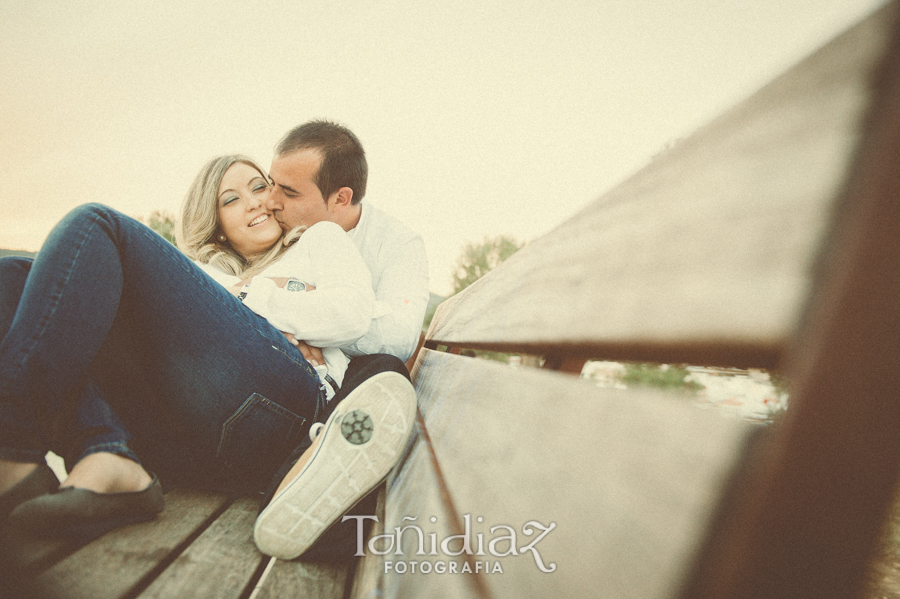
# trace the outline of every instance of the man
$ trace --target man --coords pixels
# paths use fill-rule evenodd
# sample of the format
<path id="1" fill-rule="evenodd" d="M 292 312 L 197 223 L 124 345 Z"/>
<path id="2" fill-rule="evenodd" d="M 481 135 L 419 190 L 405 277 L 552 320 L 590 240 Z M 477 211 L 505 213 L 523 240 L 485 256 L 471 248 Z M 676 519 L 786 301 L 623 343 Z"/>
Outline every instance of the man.
<path id="1" fill-rule="evenodd" d="M 342 514 L 364 497 L 398 461 L 415 419 L 415 397 L 404 363 L 415 352 L 429 297 L 427 267 L 423 240 L 397 220 L 362 201 L 366 191 L 367 164 L 361 143 L 349 129 L 327 121 L 311 121 L 288 132 L 277 146 L 270 173 L 274 187 L 267 206 L 285 230 L 326 221 L 334 222 L 348 232 L 370 272 L 377 301 L 370 330 L 353 345 L 341 349 L 352 358 L 342 384 L 330 403 L 331 415 L 323 427 L 310 428 L 310 443 L 301 444 L 275 477 L 271 500 L 261 513 L 254 528 L 254 539 L 262 552 L 287 560 L 304 553 Z M 354 545 L 345 528 L 326 543 L 339 554 Z M 296 339 L 303 356 L 314 365 L 324 363 L 320 350 Z"/>
<path id="2" fill-rule="evenodd" d="M 393 217 L 362 201 L 366 191 L 367 163 L 362 146 L 354 134 L 344 127 L 325 121 L 312 121 L 290 131 L 277 145 L 270 172 L 274 185 L 268 207 L 285 230 L 301 225 L 309 226 L 324 220 L 334 222 L 348 232 L 370 271 L 376 298 L 376 312 L 368 333 L 354 345 L 344 349 L 348 355 L 391 354 L 405 363 L 416 349 L 429 297 L 427 263 L 422 239 Z M 304 356 L 310 350 L 301 346 Z"/>

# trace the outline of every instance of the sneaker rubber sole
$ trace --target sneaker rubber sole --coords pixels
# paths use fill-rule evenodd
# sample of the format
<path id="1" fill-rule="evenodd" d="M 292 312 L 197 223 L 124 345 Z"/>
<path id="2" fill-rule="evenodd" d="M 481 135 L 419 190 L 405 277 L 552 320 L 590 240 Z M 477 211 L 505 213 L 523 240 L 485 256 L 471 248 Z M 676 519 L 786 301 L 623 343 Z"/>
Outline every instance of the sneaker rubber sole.
<path id="1" fill-rule="evenodd" d="M 275 497 L 257 518 L 254 528 L 254 541 L 262 553 L 281 559 L 290 560 L 302 555 L 336 521 L 383 480 L 400 459 L 412 430 L 416 412 L 416 398 L 414 389 L 408 379 L 396 372 L 384 372 L 374 376 L 364 382 L 337 405 L 319 435 L 321 442 L 313 455 L 297 476 Z"/>

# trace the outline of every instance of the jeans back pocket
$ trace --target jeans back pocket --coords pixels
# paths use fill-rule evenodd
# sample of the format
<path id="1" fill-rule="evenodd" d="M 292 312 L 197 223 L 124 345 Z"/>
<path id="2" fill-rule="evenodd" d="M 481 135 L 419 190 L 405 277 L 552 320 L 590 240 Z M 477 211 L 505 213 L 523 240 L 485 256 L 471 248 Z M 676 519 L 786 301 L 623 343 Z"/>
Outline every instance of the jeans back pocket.
<path id="1" fill-rule="evenodd" d="M 306 419 L 255 392 L 241 406 L 223 425 L 216 456 L 242 483 L 255 487 L 268 485 L 270 476 L 279 468 L 281 462 L 296 444 Z"/>

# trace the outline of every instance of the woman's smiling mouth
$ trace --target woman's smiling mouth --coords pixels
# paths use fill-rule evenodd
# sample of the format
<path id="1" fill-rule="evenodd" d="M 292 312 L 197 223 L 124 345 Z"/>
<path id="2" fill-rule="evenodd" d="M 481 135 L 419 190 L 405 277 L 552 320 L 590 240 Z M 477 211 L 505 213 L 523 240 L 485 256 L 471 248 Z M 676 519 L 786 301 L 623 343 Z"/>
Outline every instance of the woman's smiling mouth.
<path id="1" fill-rule="evenodd" d="M 268 220 L 269 216 L 268 214 L 262 214 L 249 223 L 248 227 L 252 227 L 262 223 Z"/>

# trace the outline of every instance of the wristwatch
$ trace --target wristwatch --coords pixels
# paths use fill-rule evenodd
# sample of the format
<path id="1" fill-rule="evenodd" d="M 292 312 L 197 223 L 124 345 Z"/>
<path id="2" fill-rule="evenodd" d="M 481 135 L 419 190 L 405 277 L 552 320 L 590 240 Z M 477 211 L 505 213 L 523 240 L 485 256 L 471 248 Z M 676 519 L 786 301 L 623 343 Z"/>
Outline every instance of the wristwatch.
<path id="1" fill-rule="evenodd" d="M 286 290 L 294 292 L 306 291 L 306 285 L 301 281 L 292 279 L 287 282 L 286 286 Z"/>

